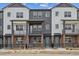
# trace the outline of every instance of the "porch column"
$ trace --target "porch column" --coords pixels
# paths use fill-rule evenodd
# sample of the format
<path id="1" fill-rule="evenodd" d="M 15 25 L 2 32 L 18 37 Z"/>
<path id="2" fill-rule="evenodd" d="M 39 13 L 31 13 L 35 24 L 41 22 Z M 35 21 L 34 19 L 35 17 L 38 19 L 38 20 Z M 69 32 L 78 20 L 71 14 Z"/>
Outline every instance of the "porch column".
<path id="1" fill-rule="evenodd" d="M 43 35 L 42 33 L 41 40 L 41 46 L 43 49 L 43 38 L 44 40 Z"/>
<path id="2" fill-rule="evenodd" d="M 11 42 L 12 45 L 12 49 L 13 47 L 13 34 L 12 37 L 12 44 Z"/>
<path id="3" fill-rule="evenodd" d="M 16 38 L 17 37 L 13 36 L 13 48 L 17 47 L 16 46 Z"/>
<path id="4" fill-rule="evenodd" d="M 65 47 L 65 41 L 64 43 L 65 38 L 65 34 L 62 34 L 60 42 L 61 42 L 61 46 L 64 47 Z"/>
<path id="5" fill-rule="evenodd" d="M 26 44 L 27 40 L 26 42 L 26 37 L 25 35 L 23 39 L 25 40 L 23 40 L 24 42 L 23 41 L 24 45 L 24 50 L 26 48 Z"/>
<path id="6" fill-rule="evenodd" d="M 79 34 L 77 37 L 77 41 L 76 44 L 77 42 L 77 47 L 79 47 Z"/>
<path id="7" fill-rule="evenodd" d="M 27 48 L 29 48 L 29 36 L 27 34 L 27 41 L 26 39 L 27 43 Z"/>
<path id="8" fill-rule="evenodd" d="M 3 38 L 3 48 L 5 48 L 5 35 Z"/>

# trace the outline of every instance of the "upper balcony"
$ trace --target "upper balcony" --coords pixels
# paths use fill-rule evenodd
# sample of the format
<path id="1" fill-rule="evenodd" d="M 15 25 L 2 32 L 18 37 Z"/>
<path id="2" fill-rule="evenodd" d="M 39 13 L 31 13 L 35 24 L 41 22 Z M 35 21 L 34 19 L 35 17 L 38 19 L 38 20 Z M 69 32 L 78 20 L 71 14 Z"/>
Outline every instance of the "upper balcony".
<path id="1" fill-rule="evenodd" d="M 79 20 L 72 20 L 68 21 L 70 20 L 65 20 L 64 25 L 63 24 L 64 29 L 63 29 L 65 34 L 68 34 L 75 35 L 79 34 Z"/>

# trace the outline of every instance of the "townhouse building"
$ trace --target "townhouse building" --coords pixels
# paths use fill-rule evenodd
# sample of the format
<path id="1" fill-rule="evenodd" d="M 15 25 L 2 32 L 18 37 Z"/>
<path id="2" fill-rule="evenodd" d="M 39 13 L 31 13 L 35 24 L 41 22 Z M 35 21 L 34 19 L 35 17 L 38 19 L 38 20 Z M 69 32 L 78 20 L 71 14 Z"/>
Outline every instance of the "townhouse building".
<path id="1" fill-rule="evenodd" d="M 4 43 L 4 47 L 7 48 L 20 48 L 18 47 L 23 48 L 27 48 L 31 47 L 29 48 L 45 47 L 50 47 L 51 45 L 51 10 L 45 9 L 47 10 L 41 9 L 36 9 L 34 10 L 30 9 L 19 3 L 14 3 L 10 4 L 3 9 L 4 14 L 3 17 L 4 17 L 3 22 L 4 20 L 3 27 L 4 27 L 3 30 L 3 36 L 4 40 L 3 38 Z"/>
<path id="2" fill-rule="evenodd" d="M 78 34 L 79 28 L 78 30 L 79 22 L 79 12 L 78 8 L 77 8 L 73 5 L 69 3 L 61 3 L 50 9 L 30 9 L 22 4 L 20 3 L 12 3 L 3 8 L 0 12 L 0 48 L 56 48 L 73 47 L 78 47 L 79 45 L 79 32 Z"/>
<path id="3" fill-rule="evenodd" d="M 72 19 L 77 20 L 77 12 L 78 8 L 77 8 L 73 5 L 69 3 L 61 3 L 52 8 L 52 35 L 53 39 L 54 47 L 66 47 L 64 46 L 65 42 L 63 34 L 63 30 L 64 24 L 63 26 L 64 22 L 61 20 L 74 20 Z M 65 29 L 64 28 L 64 30 L 65 30 Z"/>

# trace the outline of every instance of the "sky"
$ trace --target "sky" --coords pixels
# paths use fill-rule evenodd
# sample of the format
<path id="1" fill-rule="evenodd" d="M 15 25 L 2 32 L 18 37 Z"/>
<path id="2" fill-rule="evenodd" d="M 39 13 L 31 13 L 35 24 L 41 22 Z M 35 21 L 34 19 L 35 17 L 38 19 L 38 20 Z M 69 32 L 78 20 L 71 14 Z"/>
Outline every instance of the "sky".
<path id="1" fill-rule="evenodd" d="M 57 5 L 59 3 L 23 3 L 24 5 L 31 9 L 49 9 Z M 0 3 L 0 10 L 9 4 L 7 3 Z M 74 5 L 78 8 L 79 8 L 79 3 L 71 3 Z"/>

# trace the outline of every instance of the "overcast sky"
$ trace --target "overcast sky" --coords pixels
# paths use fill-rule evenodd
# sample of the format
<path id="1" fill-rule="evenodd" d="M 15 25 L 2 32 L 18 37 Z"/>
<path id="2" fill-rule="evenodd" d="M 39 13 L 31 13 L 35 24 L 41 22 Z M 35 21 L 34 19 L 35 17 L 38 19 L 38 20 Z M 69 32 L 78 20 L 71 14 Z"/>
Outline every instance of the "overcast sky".
<path id="1" fill-rule="evenodd" d="M 55 6 L 56 5 L 58 4 L 55 3 L 22 3 L 25 5 L 29 8 L 34 9 L 39 9 L 37 8 L 41 9 L 45 8 L 49 9 Z M 0 9 L 4 8 L 7 4 L 8 6 L 8 3 L 0 3 Z M 73 5 L 75 5 L 78 9 L 79 7 L 79 3 L 73 3 Z"/>

